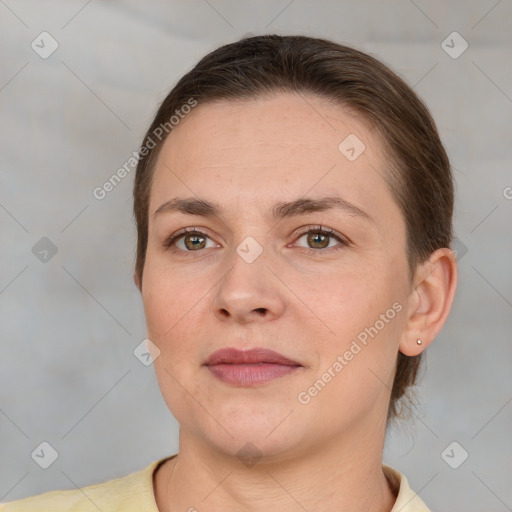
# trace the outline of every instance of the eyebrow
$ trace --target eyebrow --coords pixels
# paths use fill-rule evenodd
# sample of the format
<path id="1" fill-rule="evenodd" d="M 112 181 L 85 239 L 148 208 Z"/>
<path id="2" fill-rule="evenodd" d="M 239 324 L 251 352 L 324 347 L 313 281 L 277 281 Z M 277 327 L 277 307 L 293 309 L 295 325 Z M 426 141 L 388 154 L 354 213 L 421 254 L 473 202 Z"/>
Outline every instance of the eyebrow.
<path id="1" fill-rule="evenodd" d="M 354 216 L 360 217 L 367 220 L 372 221 L 371 217 L 365 212 L 358 207 L 347 201 L 337 196 L 329 196 L 320 198 L 302 198 L 289 202 L 281 202 L 274 205 L 271 210 L 270 218 L 275 221 L 281 220 L 287 217 L 302 215 L 313 212 L 320 212 L 332 209 L 338 209 Z M 222 218 L 222 207 L 218 204 L 203 199 L 195 198 L 174 198 L 161 204 L 154 212 L 153 217 L 166 212 L 179 212 L 184 214 L 201 216 Z"/>

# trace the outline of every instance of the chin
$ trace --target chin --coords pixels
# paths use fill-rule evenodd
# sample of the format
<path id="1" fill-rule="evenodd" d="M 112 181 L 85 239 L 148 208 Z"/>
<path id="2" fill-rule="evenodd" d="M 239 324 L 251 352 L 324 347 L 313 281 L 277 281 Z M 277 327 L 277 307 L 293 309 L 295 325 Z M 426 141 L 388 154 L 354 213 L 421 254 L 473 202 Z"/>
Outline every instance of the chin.
<path id="1" fill-rule="evenodd" d="M 194 423 L 194 431 L 203 441 L 214 449 L 229 456 L 238 457 L 245 465 L 245 459 L 252 460 L 257 459 L 269 463 L 285 460 L 299 454 L 306 443 L 307 433 L 299 429 L 297 423 L 290 424 L 289 420 L 294 416 L 290 412 L 292 408 L 286 408 L 277 414 L 267 415 L 262 411 L 256 415 L 242 411 L 228 415 L 216 415 L 216 419 L 203 417 L 201 421 Z"/>
<path id="2" fill-rule="evenodd" d="M 288 459 L 292 459 L 299 454 L 301 443 L 299 440 L 290 439 L 286 434 L 281 436 L 277 435 L 272 439 L 272 435 L 267 437 L 267 433 L 261 433 L 239 431 L 233 433 L 234 437 L 218 439 L 208 436 L 207 440 L 211 447 L 224 455 L 237 458 L 244 466 L 251 467 L 255 464 L 268 464 L 281 463 Z"/>

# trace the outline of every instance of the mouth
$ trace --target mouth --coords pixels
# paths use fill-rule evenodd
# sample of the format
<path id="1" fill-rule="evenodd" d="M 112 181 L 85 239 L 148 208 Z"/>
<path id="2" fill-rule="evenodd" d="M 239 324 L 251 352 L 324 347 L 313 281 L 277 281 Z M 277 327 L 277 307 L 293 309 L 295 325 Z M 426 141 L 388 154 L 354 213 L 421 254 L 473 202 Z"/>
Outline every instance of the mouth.
<path id="1" fill-rule="evenodd" d="M 240 387 L 251 387 L 263 384 L 278 378 L 286 376 L 297 371 L 302 365 L 274 351 L 262 348 L 258 348 L 247 351 L 243 351 L 233 348 L 229 348 L 219 350 L 210 355 L 205 365 L 212 374 L 222 382 Z"/>

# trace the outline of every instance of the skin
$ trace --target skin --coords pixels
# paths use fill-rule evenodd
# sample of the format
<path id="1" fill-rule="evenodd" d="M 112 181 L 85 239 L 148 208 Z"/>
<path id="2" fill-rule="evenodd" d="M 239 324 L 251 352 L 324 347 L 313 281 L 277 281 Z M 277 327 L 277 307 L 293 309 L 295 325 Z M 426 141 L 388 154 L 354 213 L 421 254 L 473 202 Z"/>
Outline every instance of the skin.
<path id="1" fill-rule="evenodd" d="M 281 93 L 270 97 L 233 102 L 221 101 L 197 106 L 168 136 L 157 162 L 150 198 L 149 237 L 142 284 L 134 278 L 141 291 L 147 323 L 147 335 L 161 352 L 154 362 L 158 383 L 167 406 L 180 425 L 179 456 L 163 464 L 154 476 L 155 498 L 160 511 L 197 510 L 295 511 L 299 509 L 378 512 L 391 511 L 396 497 L 381 468 L 387 413 L 398 351 L 414 356 L 427 348 L 444 324 L 452 303 L 457 279 L 456 259 L 448 248 L 435 251 L 410 280 L 406 255 L 406 231 L 404 218 L 383 178 L 387 157 L 379 135 L 355 113 L 318 97 Z M 220 382 L 203 364 L 211 353 L 223 347 L 270 348 L 303 365 L 292 374 L 255 387 L 237 387 Z M 298 402 L 298 394 L 308 390 L 350 346 L 352 341 L 397 302 L 403 307 L 307 405 Z M 334 208 L 272 221 L 267 214 L 276 202 L 336 195 L 363 210 L 369 218 Z M 224 209 L 221 219 L 171 212 L 152 215 L 162 203 L 176 197 L 195 197 L 218 203 Z M 205 233 L 200 250 L 182 237 L 171 250 L 165 248 L 166 239 L 186 226 Z M 349 161 L 337 148 L 349 133 L 356 135 L 367 147 L 355 161 Z M 246 262 L 235 250 L 248 235 L 254 238 L 264 251 L 253 263 Z M 327 234 L 326 240 L 296 230 L 321 224 L 351 240 L 347 246 Z M 236 453 L 248 443 L 261 457 L 255 465 L 246 465 Z"/>

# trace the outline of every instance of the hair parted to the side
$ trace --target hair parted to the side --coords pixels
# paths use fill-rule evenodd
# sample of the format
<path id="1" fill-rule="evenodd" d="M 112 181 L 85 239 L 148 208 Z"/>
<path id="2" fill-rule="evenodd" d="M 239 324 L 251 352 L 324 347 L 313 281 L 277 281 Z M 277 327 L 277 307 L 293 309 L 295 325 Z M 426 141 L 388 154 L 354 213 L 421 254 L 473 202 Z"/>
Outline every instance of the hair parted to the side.
<path id="1" fill-rule="evenodd" d="M 440 139 L 435 123 L 423 102 L 401 78 L 378 60 L 359 50 L 324 39 L 301 36 L 284 36 L 271 34 L 246 38 L 220 47 L 202 58 L 193 69 L 182 77 L 164 100 L 145 136 L 136 171 L 133 195 L 138 238 L 134 276 L 141 287 L 148 237 L 148 223 L 150 190 L 157 157 L 166 137 L 155 141 L 154 132 L 161 126 L 168 124 L 171 117 L 185 104 L 200 104 L 217 100 L 244 100 L 282 92 L 317 95 L 358 113 L 378 131 L 388 153 L 384 174 L 391 191 L 404 216 L 407 230 L 407 253 L 411 278 L 418 263 L 425 261 L 438 248 L 449 247 L 452 239 L 452 220 L 454 196 L 452 175 L 448 157 Z M 399 352 L 388 412 L 388 421 L 402 417 L 412 403 L 409 393 L 416 381 L 423 353 L 416 356 L 406 356 Z"/>

